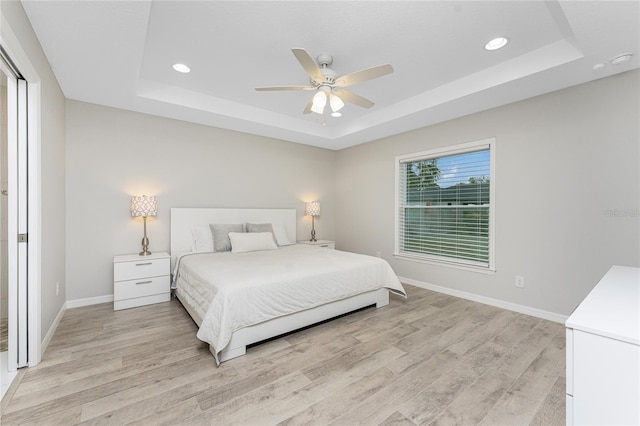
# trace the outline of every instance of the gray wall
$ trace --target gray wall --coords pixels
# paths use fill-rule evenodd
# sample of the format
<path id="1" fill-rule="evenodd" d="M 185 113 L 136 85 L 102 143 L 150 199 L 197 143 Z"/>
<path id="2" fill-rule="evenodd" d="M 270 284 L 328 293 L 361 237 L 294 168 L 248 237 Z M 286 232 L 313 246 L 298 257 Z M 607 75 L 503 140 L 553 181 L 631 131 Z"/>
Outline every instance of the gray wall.
<path id="1" fill-rule="evenodd" d="M 65 107 L 64 98 L 56 79 L 19 1 L 1 1 L 2 14 L 10 26 L 12 31 L 19 41 L 21 49 L 27 54 L 28 60 L 37 72 L 39 79 L 41 106 L 40 111 L 40 180 L 36 183 L 40 188 L 41 199 L 40 203 L 41 221 L 40 225 L 41 239 L 40 266 L 41 284 L 41 337 L 45 337 L 65 301 L 65 179 L 64 175 L 65 165 Z M 60 294 L 56 295 L 56 282 L 60 282 Z M 15 58 L 19 63 L 21 58 Z"/>
<path id="2" fill-rule="evenodd" d="M 640 266 L 640 216 L 640 161 L 639 110 L 640 74 L 637 70 L 516 103 L 337 152 L 336 172 L 338 248 L 372 255 L 379 251 L 392 265 L 399 276 L 564 315 L 569 314 L 612 265 Z M 496 137 L 496 179 L 493 183 L 496 193 L 496 274 L 488 275 L 393 258 L 395 177 L 394 156 L 491 137 Z M 525 276 L 525 289 L 514 287 L 515 275 Z"/>
<path id="3" fill-rule="evenodd" d="M 151 252 L 170 251 L 170 207 L 266 208 L 296 208 L 298 212 L 298 239 L 309 238 L 311 219 L 303 216 L 305 201 L 320 200 L 321 216 L 315 221 L 318 238 L 330 239 L 334 238 L 335 196 L 335 152 L 328 150 L 164 118 L 68 100 L 66 105 L 67 151 L 66 183 L 67 187 L 67 300 L 77 300 L 113 294 L 112 260 L 114 255 L 139 252 L 143 229 L 142 222 L 131 218 L 129 212 L 130 196 L 139 194 L 156 195 L 158 199 L 158 216 L 147 221 Z"/>

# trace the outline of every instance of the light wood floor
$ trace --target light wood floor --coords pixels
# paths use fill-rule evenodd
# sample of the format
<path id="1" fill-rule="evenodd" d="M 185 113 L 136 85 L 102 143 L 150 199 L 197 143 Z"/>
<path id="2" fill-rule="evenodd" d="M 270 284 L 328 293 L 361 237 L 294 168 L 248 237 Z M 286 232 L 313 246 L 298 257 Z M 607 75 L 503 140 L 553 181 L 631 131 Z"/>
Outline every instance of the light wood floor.
<path id="1" fill-rule="evenodd" d="M 370 308 L 249 348 L 247 355 L 216 366 L 205 344 L 195 339 L 196 327 L 178 301 L 113 312 L 111 303 L 67 310 L 40 364 L 21 373 L 2 402 L 2 424 L 190 424 L 253 424 L 382 425 L 403 424 L 472 425 L 565 424 L 565 342 L 563 325 L 408 286 L 408 301 L 393 296 L 390 305 L 380 309 Z"/>

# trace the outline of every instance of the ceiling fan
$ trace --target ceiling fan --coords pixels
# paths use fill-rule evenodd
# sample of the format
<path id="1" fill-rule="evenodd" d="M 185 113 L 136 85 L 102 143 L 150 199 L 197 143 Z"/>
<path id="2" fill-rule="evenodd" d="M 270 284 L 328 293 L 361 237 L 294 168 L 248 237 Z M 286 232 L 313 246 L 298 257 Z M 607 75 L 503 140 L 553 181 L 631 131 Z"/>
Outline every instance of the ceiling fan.
<path id="1" fill-rule="evenodd" d="M 311 112 L 322 114 L 328 100 L 333 116 L 340 116 L 339 110 L 343 107 L 345 101 L 364 108 L 370 108 L 374 106 L 374 102 L 353 93 L 342 88 L 383 76 L 392 73 L 394 68 L 389 64 L 381 65 L 358 71 L 339 77 L 335 71 L 330 67 L 334 59 L 330 55 L 322 54 L 317 57 L 317 64 L 304 49 L 296 48 L 291 50 L 310 78 L 310 86 L 291 86 L 259 87 L 254 90 L 261 91 L 281 91 L 296 90 L 317 91 L 309 101 L 302 113 L 307 114 Z"/>

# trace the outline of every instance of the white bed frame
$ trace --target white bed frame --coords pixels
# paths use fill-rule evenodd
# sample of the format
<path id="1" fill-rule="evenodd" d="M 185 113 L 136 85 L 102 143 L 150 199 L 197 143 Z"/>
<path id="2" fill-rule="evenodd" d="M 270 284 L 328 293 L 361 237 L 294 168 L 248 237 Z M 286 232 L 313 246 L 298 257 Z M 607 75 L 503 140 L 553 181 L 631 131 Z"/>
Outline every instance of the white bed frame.
<path id="1" fill-rule="evenodd" d="M 245 354 L 247 345 L 258 342 L 326 320 L 374 304 L 379 308 L 389 303 L 389 291 L 383 288 L 274 319 L 241 329 L 235 332 L 226 348 L 220 352 L 218 361 L 222 362 Z M 210 224 L 245 223 L 279 223 L 284 225 L 288 236 L 291 241 L 296 241 L 297 214 L 295 209 L 228 209 L 206 208 L 171 208 L 171 249 L 172 265 L 178 255 L 191 251 L 192 243 L 192 226 L 206 226 Z M 176 294 L 199 327 L 203 319 L 196 316 L 194 310 Z M 216 350 L 210 346 L 211 353 L 216 357 Z"/>

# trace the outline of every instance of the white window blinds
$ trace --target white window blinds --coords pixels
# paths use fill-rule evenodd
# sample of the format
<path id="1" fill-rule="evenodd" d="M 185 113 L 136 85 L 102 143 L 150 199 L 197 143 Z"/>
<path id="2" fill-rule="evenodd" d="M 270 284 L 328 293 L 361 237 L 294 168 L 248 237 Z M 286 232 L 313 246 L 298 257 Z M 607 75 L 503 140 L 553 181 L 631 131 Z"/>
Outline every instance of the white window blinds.
<path id="1" fill-rule="evenodd" d="M 396 254 L 422 259 L 457 263 L 487 268 L 492 266 L 492 245 L 491 148 L 490 144 L 473 145 L 455 149 L 421 153 L 398 158 L 398 197 Z"/>

